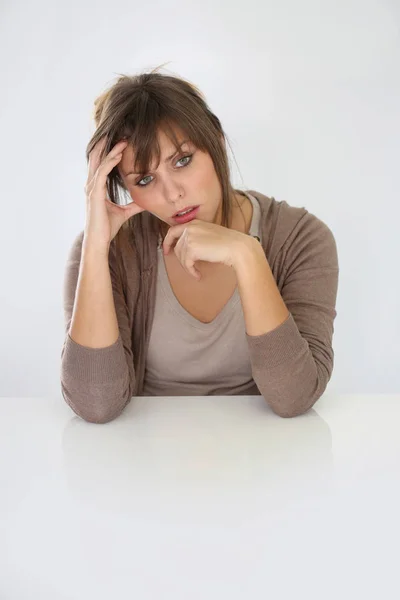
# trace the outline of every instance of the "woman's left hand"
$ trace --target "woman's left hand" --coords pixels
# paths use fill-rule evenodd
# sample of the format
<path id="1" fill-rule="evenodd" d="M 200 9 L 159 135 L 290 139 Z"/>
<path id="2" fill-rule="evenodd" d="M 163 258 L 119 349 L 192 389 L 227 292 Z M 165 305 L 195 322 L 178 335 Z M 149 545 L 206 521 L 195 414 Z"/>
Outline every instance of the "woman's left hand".
<path id="1" fill-rule="evenodd" d="M 194 219 L 187 223 L 170 227 L 163 242 L 163 248 L 164 254 L 168 254 L 175 241 L 178 240 L 175 245 L 174 252 L 182 265 L 186 271 L 198 280 L 201 280 L 201 274 L 194 266 L 195 261 L 205 261 L 215 263 L 220 263 L 234 267 L 235 257 L 238 249 L 248 238 L 247 234 L 218 225 L 197 219 Z"/>

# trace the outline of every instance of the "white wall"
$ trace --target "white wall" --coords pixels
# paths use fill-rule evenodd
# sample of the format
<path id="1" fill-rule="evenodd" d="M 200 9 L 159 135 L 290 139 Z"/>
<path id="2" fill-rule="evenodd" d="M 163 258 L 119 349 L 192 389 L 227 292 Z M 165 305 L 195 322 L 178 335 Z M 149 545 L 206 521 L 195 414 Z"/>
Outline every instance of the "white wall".
<path id="1" fill-rule="evenodd" d="M 62 287 L 66 257 L 74 237 L 84 226 L 85 147 L 95 126 L 90 119 L 94 98 L 121 73 L 132 74 L 168 62 L 165 71 L 188 78 L 200 87 L 228 134 L 240 172 L 232 160 L 235 184 L 306 208 L 324 220 L 335 234 L 339 250 L 340 278 L 334 341 L 335 368 L 329 389 L 342 392 L 385 393 L 400 391 L 400 318 L 399 306 L 400 214 L 399 175 L 400 155 L 400 8 L 399 0 L 347 0 L 317 1 L 274 0 L 178 2 L 170 0 L 150 3 L 90 1 L 55 3 L 44 0 L 33 3 L 11 0 L 0 7 L 0 58 L 3 83 L 0 98 L 1 156 L 1 191 L 0 396 L 43 396 L 60 394 L 59 373 L 63 335 Z"/>

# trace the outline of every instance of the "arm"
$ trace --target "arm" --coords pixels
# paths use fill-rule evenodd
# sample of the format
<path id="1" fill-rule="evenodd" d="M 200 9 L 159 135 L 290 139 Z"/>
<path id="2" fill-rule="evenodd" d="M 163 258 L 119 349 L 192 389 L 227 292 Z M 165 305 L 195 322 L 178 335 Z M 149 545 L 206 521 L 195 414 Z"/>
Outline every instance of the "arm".
<path id="1" fill-rule="evenodd" d="M 325 390 L 333 369 L 334 353 L 332 346 L 333 324 L 336 314 L 335 308 L 338 284 L 338 261 L 336 244 L 332 233 L 326 225 L 311 213 L 307 213 L 300 221 L 282 249 L 285 267 L 278 287 L 262 247 L 255 239 L 249 238 L 237 255 L 235 266 L 246 326 L 246 331 L 254 379 L 261 393 L 274 411 L 282 417 L 291 417 L 304 413 L 315 403 Z"/>
<path id="2" fill-rule="evenodd" d="M 108 256 L 92 247 L 85 246 L 83 232 L 76 239 L 70 251 L 65 274 L 64 288 L 65 337 L 61 355 L 61 387 L 63 397 L 77 415 L 90 422 L 104 423 L 113 419 L 121 412 L 132 396 L 135 384 L 135 377 L 131 344 L 131 328 L 129 323 L 128 314 L 114 253 L 111 249 Z"/>
<path id="3" fill-rule="evenodd" d="M 69 335 L 78 344 L 91 348 L 103 348 L 115 344 L 119 335 L 118 325 L 113 296 L 111 278 L 108 258 L 109 250 L 98 249 L 86 243 L 84 238 L 82 247 L 80 265 Z"/>

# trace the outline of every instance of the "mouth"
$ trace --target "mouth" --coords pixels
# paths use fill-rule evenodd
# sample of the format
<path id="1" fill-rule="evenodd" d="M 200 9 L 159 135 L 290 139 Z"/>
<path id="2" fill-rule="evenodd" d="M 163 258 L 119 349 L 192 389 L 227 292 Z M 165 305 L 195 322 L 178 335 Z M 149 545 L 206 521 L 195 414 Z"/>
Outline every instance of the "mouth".
<path id="1" fill-rule="evenodd" d="M 193 209 L 198 207 L 193 205 L 192 206 L 188 206 L 172 215 L 172 218 L 174 218 L 178 216 L 182 216 L 184 212 L 185 213 Z"/>
<path id="2" fill-rule="evenodd" d="M 187 207 L 183 209 L 177 213 L 176 213 L 171 217 L 178 223 L 184 223 L 191 220 L 195 218 L 200 207 L 198 206 L 194 206 L 190 207 Z"/>

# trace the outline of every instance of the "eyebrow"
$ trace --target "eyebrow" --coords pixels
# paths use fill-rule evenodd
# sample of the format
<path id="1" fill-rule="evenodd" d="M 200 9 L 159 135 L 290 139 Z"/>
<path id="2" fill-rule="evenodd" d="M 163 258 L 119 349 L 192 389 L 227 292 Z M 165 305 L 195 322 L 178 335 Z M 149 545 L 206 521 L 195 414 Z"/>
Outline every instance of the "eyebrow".
<path id="1" fill-rule="evenodd" d="M 143 175 L 147 172 L 135 172 L 131 171 L 127 173 L 123 173 L 123 174 L 125 177 L 131 175 Z M 179 149 L 177 150 L 175 150 L 170 156 L 165 159 L 165 162 L 167 162 L 173 158 L 179 151 Z M 180 141 L 180 146 L 191 140 L 188 139 L 184 139 L 181 143 Z"/>

